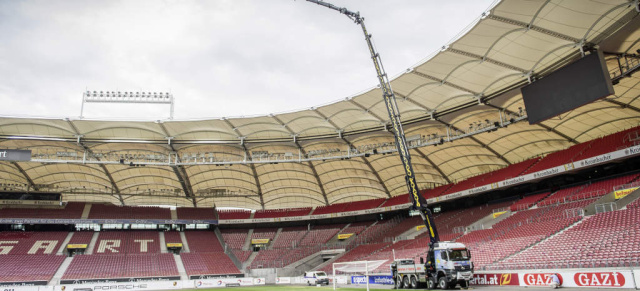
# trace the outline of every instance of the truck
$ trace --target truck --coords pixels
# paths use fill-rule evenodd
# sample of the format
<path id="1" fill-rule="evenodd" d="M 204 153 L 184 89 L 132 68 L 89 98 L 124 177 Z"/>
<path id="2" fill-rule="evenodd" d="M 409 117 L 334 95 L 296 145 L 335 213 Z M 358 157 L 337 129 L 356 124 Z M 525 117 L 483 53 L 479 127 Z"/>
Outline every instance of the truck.
<path id="1" fill-rule="evenodd" d="M 309 271 L 309 272 L 305 272 L 303 279 L 308 285 L 329 285 L 329 279 L 324 271 Z"/>
<path id="2" fill-rule="evenodd" d="M 371 34 L 367 31 L 364 20 L 360 13 L 319 0 L 305 0 L 336 11 L 346 16 L 360 26 L 365 38 L 376 72 L 379 86 L 389 118 L 389 124 L 385 123 L 385 130 L 390 127 L 394 135 L 396 149 L 404 170 L 406 183 L 412 210 L 418 212 L 424 223 L 430 238 L 426 259 L 427 263 L 423 263 L 425 258 L 421 258 L 420 267 L 413 263 L 415 271 L 411 274 L 403 275 L 401 284 L 399 285 L 417 288 L 420 282 L 424 282 L 431 288 L 439 286 L 442 290 L 458 284 L 467 287 L 472 276 L 473 266 L 470 260 L 470 254 L 468 250 L 462 243 L 440 242 L 434 218 L 425 198 L 419 191 L 415 173 L 412 166 L 410 153 L 400 117 L 400 111 L 387 74 L 384 69 L 381 57 L 374 47 Z M 409 260 L 402 260 L 391 267 L 392 274 L 400 274 L 398 267 L 411 269 Z M 430 117 L 434 120 L 434 111 Z M 415 284 L 411 282 L 415 277 Z"/>
<path id="3" fill-rule="evenodd" d="M 468 288 L 470 281 L 473 277 L 473 264 L 470 259 L 470 252 L 463 243 L 447 242 L 439 242 L 434 245 L 433 251 L 429 251 L 426 258 L 419 258 L 421 262 L 417 265 L 413 259 L 401 259 L 393 261 L 391 265 L 392 275 L 396 289 L 409 288 L 414 289 L 425 286 L 429 289 L 452 289 L 458 285 L 462 288 Z"/>

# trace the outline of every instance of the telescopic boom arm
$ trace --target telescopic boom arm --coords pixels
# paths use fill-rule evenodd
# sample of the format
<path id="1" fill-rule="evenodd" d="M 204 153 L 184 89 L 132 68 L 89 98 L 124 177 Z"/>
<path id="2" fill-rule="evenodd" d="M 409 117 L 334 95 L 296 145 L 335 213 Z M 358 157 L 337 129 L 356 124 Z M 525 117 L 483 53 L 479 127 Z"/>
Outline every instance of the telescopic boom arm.
<path id="1" fill-rule="evenodd" d="M 305 0 L 337 11 L 348 17 L 361 27 L 365 37 L 376 72 L 385 103 L 392 125 L 394 133 L 396 145 L 405 171 L 405 178 L 409 192 L 409 196 L 413 209 L 418 210 L 428 230 L 430 238 L 430 246 L 439 241 L 439 237 L 431 211 L 427 207 L 427 201 L 419 192 L 412 166 L 410 153 L 406 141 L 400 118 L 395 96 L 390 83 L 382 65 L 382 61 L 380 56 L 376 51 L 371 40 L 371 35 L 367 31 L 364 22 L 364 18 L 360 16 L 359 12 L 354 12 L 342 7 L 338 7 L 332 4 L 318 0 Z"/>

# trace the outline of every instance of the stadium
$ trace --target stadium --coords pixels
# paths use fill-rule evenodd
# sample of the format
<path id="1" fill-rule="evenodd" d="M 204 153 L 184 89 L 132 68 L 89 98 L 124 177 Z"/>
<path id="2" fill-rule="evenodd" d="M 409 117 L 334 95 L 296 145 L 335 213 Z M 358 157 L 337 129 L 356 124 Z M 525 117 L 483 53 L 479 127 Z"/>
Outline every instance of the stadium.
<path id="1" fill-rule="evenodd" d="M 93 290 L 116 289 L 149 290 L 246 287 L 250 290 L 284 290 L 325 283 L 351 288 L 458 288 L 507 285 L 514 289 L 549 286 L 555 274 L 563 287 L 640 289 L 640 88 L 640 7 L 637 1 L 503 0 L 493 4 L 477 21 L 434 55 L 388 81 L 393 90 L 389 96 L 377 62 L 379 55 L 371 50 L 381 85 L 344 100 L 299 111 L 248 117 L 189 120 L 167 119 L 143 121 L 104 120 L 73 118 L 0 117 L 0 289 L 13 291 Z M 463 249 L 471 265 L 452 264 L 445 273 L 434 272 L 432 287 L 429 272 L 435 245 Z M 89 90 L 83 93 L 83 102 L 118 102 L 126 99 L 159 102 L 174 96 L 160 94 Z M 407 148 L 419 198 L 413 195 L 403 147 Z M 400 117 L 404 137 L 399 141 L 390 103 Z M 337 9 L 363 27 L 367 41 L 371 38 L 356 14 Z M 446 279 L 466 271 L 472 278 L 448 283 Z M 399 265 L 409 262 L 416 268 L 402 276 Z M 453 256 L 436 248 L 438 264 Z M 348 28 L 357 29 L 344 15 L 339 15 Z M 317 9 L 332 8 L 306 3 Z"/>

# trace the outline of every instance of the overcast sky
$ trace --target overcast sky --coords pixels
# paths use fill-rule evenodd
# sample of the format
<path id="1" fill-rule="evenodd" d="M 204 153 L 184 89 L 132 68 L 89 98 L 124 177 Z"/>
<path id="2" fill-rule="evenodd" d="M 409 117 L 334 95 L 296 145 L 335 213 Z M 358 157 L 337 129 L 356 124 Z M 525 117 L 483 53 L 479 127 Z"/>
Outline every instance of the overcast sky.
<path id="1" fill-rule="evenodd" d="M 353 96 L 378 84 L 361 29 L 342 14 L 301 0 L 239 0 L 217 1 L 208 0 L 92 1 L 24 1 L 0 0 L 0 116 L 79 117 L 82 92 L 88 90 L 172 92 L 176 98 L 175 119 L 193 119 L 261 115 L 307 108 Z M 395 76 L 432 54 L 477 18 L 487 9 L 493 0 L 458 0 L 452 1 L 430 0 L 333 0 L 332 4 L 361 12 L 390 76 Z M 85 118 L 134 119 L 155 120 L 169 117 L 169 107 L 165 105 L 118 105 L 86 104 L 84 114 Z"/>

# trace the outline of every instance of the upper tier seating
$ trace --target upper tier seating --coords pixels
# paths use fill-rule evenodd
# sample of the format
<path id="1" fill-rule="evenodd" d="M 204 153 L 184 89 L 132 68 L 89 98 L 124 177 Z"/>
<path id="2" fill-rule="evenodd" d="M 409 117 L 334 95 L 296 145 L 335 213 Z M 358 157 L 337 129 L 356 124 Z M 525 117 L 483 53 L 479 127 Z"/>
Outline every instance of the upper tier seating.
<path id="1" fill-rule="evenodd" d="M 182 207 L 176 208 L 177 217 L 178 219 L 193 220 L 215 220 L 217 219 L 213 208 L 204 208 Z"/>
<path id="2" fill-rule="evenodd" d="M 0 282 L 18 282 L 41 281 L 50 281 L 64 260 L 66 256 L 50 255 L 0 255 Z"/>
<path id="3" fill-rule="evenodd" d="M 220 220 L 226 220 L 245 219 L 249 219 L 251 215 L 251 211 L 243 210 L 218 210 L 218 215 Z"/>
<path id="4" fill-rule="evenodd" d="M 311 211 L 311 206 L 306 208 L 281 209 L 279 209 L 257 210 L 254 215 L 254 218 L 258 219 L 259 218 L 271 218 L 284 217 L 299 216 L 303 216 L 308 215 Z"/>
<path id="5" fill-rule="evenodd" d="M 157 231 L 104 231 L 99 234 L 94 252 L 96 254 L 135 254 L 160 253 L 159 234 Z"/>
<path id="6" fill-rule="evenodd" d="M 170 209 L 168 208 L 145 206 L 119 206 L 108 204 L 93 204 L 89 215 L 89 219 L 167 219 L 167 220 L 171 219 Z"/>
<path id="7" fill-rule="evenodd" d="M 95 255 L 78 255 L 74 257 L 69 267 L 63 275 L 62 279 L 101 279 L 120 278 L 143 277 L 180 276 L 172 254 L 143 254 L 111 255 Z"/>
<path id="8" fill-rule="evenodd" d="M 0 208 L 0 218 L 36 218 L 59 219 L 80 219 L 86 203 L 70 202 L 63 207 L 49 208 Z"/>

